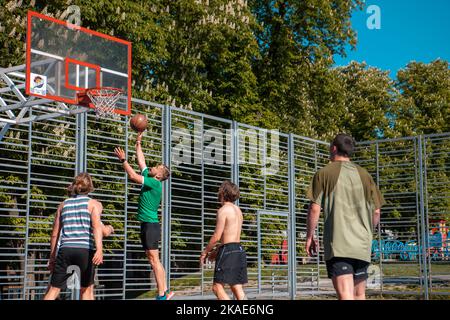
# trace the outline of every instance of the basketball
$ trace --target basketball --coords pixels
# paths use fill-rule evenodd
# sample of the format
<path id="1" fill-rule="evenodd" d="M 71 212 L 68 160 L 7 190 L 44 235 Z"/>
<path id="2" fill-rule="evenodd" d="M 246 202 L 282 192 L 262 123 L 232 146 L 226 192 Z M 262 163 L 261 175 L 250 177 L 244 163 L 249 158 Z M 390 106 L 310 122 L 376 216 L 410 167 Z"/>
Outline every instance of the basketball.
<path id="1" fill-rule="evenodd" d="M 130 121 L 130 125 L 133 130 L 137 132 L 142 132 L 142 131 L 146 130 L 148 123 L 147 117 L 144 115 L 140 114 L 136 114 L 136 115 L 132 117 Z"/>

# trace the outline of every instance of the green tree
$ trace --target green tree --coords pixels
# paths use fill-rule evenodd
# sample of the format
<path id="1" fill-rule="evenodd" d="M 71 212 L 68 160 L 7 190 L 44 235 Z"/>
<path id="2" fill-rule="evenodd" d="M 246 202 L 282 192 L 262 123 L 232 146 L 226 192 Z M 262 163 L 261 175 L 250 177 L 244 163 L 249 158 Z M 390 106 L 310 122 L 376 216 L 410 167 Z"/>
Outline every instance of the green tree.
<path id="1" fill-rule="evenodd" d="M 315 0 L 299 1 L 250 1 L 250 6 L 260 26 L 254 31 L 261 51 L 261 58 L 255 61 L 255 72 L 258 78 L 260 98 L 266 109 L 274 111 L 278 115 L 278 119 L 272 120 L 271 126 L 280 127 L 284 130 L 304 134 L 312 134 L 312 115 L 316 110 L 309 100 L 308 95 L 308 81 L 316 74 L 313 70 L 315 64 L 327 67 L 331 66 L 333 54 L 345 54 L 344 48 L 347 43 L 355 45 L 355 34 L 350 25 L 350 16 L 353 9 L 362 6 L 362 1 L 354 0 L 319 1 Z"/>
<path id="2" fill-rule="evenodd" d="M 399 100 L 399 110 L 396 114 L 395 123 L 395 128 L 399 135 L 404 136 L 433 133 L 450 132 L 450 75 L 449 62 L 444 60 L 439 59 L 430 63 L 414 62 L 409 63 L 406 67 L 397 73 L 397 82 L 396 87 L 400 90 L 401 96 Z"/>

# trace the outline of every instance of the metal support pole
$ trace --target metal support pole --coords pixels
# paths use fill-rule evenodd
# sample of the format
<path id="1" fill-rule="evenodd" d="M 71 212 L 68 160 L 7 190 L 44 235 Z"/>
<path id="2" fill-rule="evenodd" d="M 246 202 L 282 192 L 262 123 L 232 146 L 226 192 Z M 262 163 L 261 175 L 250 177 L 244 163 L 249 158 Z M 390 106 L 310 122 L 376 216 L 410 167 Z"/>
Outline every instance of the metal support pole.
<path id="1" fill-rule="evenodd" d="M 31 174 L 32 152 L 32 123 L 29 123 L 28 128 L 28 156 L 27 163 L 28 167 L 27 172 L 27 189 L 26 212 L 26 220 L 25 233 L 26 231 L 24 242 L 25 249 L 24 258 L 24 268 L 23 289 L 23 299 L 25 300 L 27 297 L 27 283 L 28 271 L 27 273 L 28 265 L 28 254 L 29 232 L 29 218 L 30 214 L 31 186 Z M 33 110 L 30 110 L 30 116 Z"/>
<path id="2" fill-rule="evenodd" d="M 415 180 L 416 188 L 415 192 L 416 196 L 415 201 L 416 199 L 416 220 L 417 236 L 419 263 L 419 267 L 420 273 L 422 276 L 423 269 L 423 259 L 421 259 L 421 253 L 420 253 L 422 246 L 423 241 L 422 238 L 421 220 L 420 201 L 420 196 L 418 191 L 419 187 L 419 177 L 422 173 L 422 171 L 418 164 L 418 139 L 414 139 L 414 154 Z M 419 281 L 421 294 L 424 294 L 424 288 L 423 281 L 424 279 L 420 276 Z"/>
<path id="3" fill-rule="evenodd" d="M 128 224 L 128 174 L 125 173 L 125 179 L 124 202 L 125 200 L 124 207 L 124 245 L 123 272 L 122 295 L 122 299 L 126 299 L 126 291 L 127 269 L 127 256 Z M 128 137 L 129 137 L 128 130 L 128 116 L 125 116 L 124 132 L 125 142 L 125 151 L 128 159 L 129 150 Z"/>
<path id="4" fill-rule="evenodd" d="M 170 220 L 171 206 L 170 202 L 171 198 L 171 177 L 163 183 L 163 199 L 162 222 L 162 229 L 163 231 L 161 256 L 162 254 L 162 262 L 167 274 L 167 287 L 170 288 L 170 229 Z M 163 163 L 167 165 L 171 168 L 171 111 L 172 107 L 166 105 L 163 109 Z"/>
<path id="5" fill-rule="evenodd" d="M 288 174 L 289 188 L 288 186 L 289 194 L 289 208 L 288 231 L 288 275 L 289 291 L 290 299 L 293 300 L 296 298 L 296 230 L 296 204 L 295 197 L 296 199 L 295 184 L 295 167 L 294 138 L 293 134 L 290 134 L 288 139 Z"/>
<path id="6" fill-rule="evenodd" d="M 205 190 L 204 183 L 205 179 L 204 156 L 204 151 L 203 153 L 205 143 L 204 138 L 204 118 L 202 115 L 201 122 L 201 142 L 200 146 L 201 160 L 201 194 L 202 198 L 201 219 L 201 251 L 206 246 L 204 241 L 205 237 L 205 221 L 204 217 L 205 213 L 205 198 L 204 194 Z M 202 297 L 204 294 L 204 269 L 205 268 L 201 267 L 201 291 Z M 196 139 L 195 131 L 194 133 L 194 139 Z M 198 144 L 193 144 L 196 146 Z M 195 151 L 195 146 L 194 148 Z"/>
<path id="7" fill-rule="evenodd" d="M 424 209 L 424 218 L 425 222 L 424 227 L 425 238 L 427 246 L 426 249 L 428 249 L 430 245 L 429 244 L 429 233 L 430 227 L 429 223 L 430 221 L 428 213 L 428 183 L 427 178 L 428 174 L 427 169 L 427 142 L 424 135 L 420 135 L 418 139 L 422 139 L 423 143 L 422 154 L 423 152 L 423 159 L 422 176 L 424 179 L 424 184 L 422 201 Z M 432 286 L 431 263 L 431 254 L 427 258 L 426 271 L 427 269 L 427 276 L 425 280 L 427 281 L 427 299 L 429 299 L 429 295 L 432 290 Z"/>
<path id="8" fill-rule="evenodd" d="M 419 177 L 419 183 L 420 205 L 420 216 L 422 228 L 421 227 L 422 241 L 422 256 L 423 270 L 423 274 L 424 282 L 423 280 L 424 290 L 424 297 L 427 301 L 429 298 L 428 285 L 427 254 L 427 250 L 429 246 L 428 241 L 425 218 L 424 197 L 424 186 L 423 171 L 424 167 L 423 158 L 423 149 L 422 140 L 423 136 L 421 134 L 418 138 L 418 142 L 419 168 L 420 172 Z"/>
<path id="9" fill-rule="evenodd" d="M 3 138 L 6 134 L 11 126 L 11 124 L 9 123 L 4 123 L 3 127 L 0 131 L 0 142 L 1 142 Z"/>
<path id="10" fill-rule="evenodd" d="M 267 156 L 267 134 L 268 134 L 267 130 L 263 129 L 258 132 L 258 151 L 257 154 L 260 155 L 262 154 L 262 162 L 261 173 L 263 177 L 263 210 L 266 210 L 267 194 L 266 190 L 267 186 L 267 170 L 266 166 Z M 261 134 L 260 136 L 259 132 L 263 131 L 262 140 L 263 140 L 262 145 L 262 152 L 259 152 L 259 148 L 261 148 L 261 138 L 260 140 Z M 249 146 L 250 148 L 250 143 Z"/>
<path id="11" fill-rule="evenodd" d="M 261 282 L 262 278 L 261 274 L 262 270 L 261 265 L 262 265 L 261 252 L 262 248 L 261 241 L 261 230 L 260 225 L 261 223 L 260 214 L 261 213 L 257 212 L 257 253 L 258 265 L 257 270 L 258 270 L 257 274 L 258 280 L 258 294 L 261 294 L 262 286 Z"/>
<path id="12" fill-rule="evenodd" d="M 319 292 L 320 286 L 320 250 L 317 254 L 317 292 Z M 315 164 L 314 162 L 315 168 L 315 170 L 313 171 L 317 172 L 318 170 L 318 158 L 317 160 L 318 155 L 317 146 L 317 142 L 314 142 L 314 158 Z M 320 219 L 319 221 L 316 230 L 316 236 L 317 240 L 319 243 L 319 249 L 321 245 L 320 242 Z"/>
<path id="13" fill-rule="evenodd" d="M 232 124 L 231 149 L 232 147 L 231 154 L 231 166 L 232 174 L 231 178 L 232 182 L 239 186 L 239 142 L 238 123 L 235 121 L 233 121 Z"/>
<path id="14" fill-rule="evenodd" d="M 383 263 L 382 265 L 383 257 L 382 243 L 381 236 L 381 215 L 380 217 L 380 221 L 378 227 L 378 234 L 379 242 L 378 240 L 379 250 L 380 255 L 379 253 L 380 280 L 380 285 L 381 295 L 383 292 L 383 287 L 384 289 L 383 282 Z M 376 148 L 376 183 L 379 188 L 380 182 L 379 161 L 379 144 L 377 143 L 375 144 Z"/>
<path id="15" fill-rule="evenodd" d="M 76 175 L 82 172 L 86 172 L 87 168 L 86 153 L 86 147 L 87 125 L 87 113 L 80 113 L 76 115 L 76 160 L 75 173 Z"/>

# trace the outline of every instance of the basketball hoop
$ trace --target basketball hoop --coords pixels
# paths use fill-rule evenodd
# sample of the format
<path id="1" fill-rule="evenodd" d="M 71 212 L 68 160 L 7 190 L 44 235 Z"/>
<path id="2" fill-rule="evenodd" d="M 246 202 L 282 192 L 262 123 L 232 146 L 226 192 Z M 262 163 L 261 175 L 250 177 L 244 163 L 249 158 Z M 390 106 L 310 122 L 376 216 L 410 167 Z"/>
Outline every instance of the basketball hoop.
<path id="1" fill-rule="evenodd" d="M 101 87 L 99 88 L 90 88 L 78 94 L 78 100 L 79 104 L 84 105 L 89 105 L 91 102 L 94 106 L 97 118 L 110 118 L 114 116 L 115 105 L 124 92 L 122 89 L 109 87 Z"/>

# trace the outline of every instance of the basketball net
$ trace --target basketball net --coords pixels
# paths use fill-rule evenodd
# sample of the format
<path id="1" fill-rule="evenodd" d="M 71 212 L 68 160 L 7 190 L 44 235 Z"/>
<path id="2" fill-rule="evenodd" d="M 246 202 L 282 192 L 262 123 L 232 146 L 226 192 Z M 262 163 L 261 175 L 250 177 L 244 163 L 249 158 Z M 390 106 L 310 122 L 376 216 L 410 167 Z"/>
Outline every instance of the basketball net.
<path id="1" fill-rule="evenodd" d="M 123 90 L 116 88 L 105 87 L 101 88 L 92 88 L 86 90 L 86 95 L 90 98 L 91 102 L 95 107 L 96 117 L 99 118 L 114 118 L 115 114 L 114 112 L 116 103 L 123 94 Z"/>

